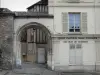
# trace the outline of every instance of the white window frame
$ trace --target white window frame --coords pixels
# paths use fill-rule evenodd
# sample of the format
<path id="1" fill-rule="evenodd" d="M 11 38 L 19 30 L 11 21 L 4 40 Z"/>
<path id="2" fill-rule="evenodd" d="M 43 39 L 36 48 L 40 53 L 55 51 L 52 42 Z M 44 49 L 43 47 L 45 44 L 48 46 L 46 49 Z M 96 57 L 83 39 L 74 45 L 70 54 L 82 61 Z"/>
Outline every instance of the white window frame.
<path id="1" fill-rule="evenodd" d="M 74 34 L 81 34 L 81 21 L 83 20 L 81 19 L 82 17 L 81 17 L 81 12 L 68 12 L 68 32 L 69 34 L 73 34 L 74 33 Z M 75 14 L 76 13 L 76 14 L 80 14 L 80 28 L 79 28 L 80 29 L 80 32 L 75 32 L 75 22 L 74 22 L 74 32 L 71 32 L 69 30 L 70 29 L 70 26 L 69 26 L 69 15 L 70 13 Z M 74 21 L 76 21 L 74 20 Z M 75 18 L 75 17 L 74 17 Z"/>

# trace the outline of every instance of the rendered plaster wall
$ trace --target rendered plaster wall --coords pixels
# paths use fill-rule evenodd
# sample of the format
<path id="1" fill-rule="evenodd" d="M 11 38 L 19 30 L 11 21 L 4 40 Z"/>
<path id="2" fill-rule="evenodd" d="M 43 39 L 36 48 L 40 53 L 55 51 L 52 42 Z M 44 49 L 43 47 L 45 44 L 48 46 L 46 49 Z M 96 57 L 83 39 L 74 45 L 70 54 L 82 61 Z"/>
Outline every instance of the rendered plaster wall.
<path id="1" fill-rule="evenodd" d="M 91 40 L 55 40 L 57 41 L 53 41 L 53 60 L 51 61 L 55 62 L 53 64 L 55 70 L 72 71 L 75 70 L 80 70 L 91 71 L 95 71 L 96 59 L 96 54 L 95 45 L 95 41 Z M 81 41 L 88 41 L 85 43 L 81 43 L 82 45 L 82 49 L 81 47 L 82 53 L 82 65 L 78 65 L 74 66 L 75 65 L 70 65 L 70 60 L 69 62 L 70 58 L 70 54 L 69 56 L 70 52 L 69 44 L 70 44 L 69 41 L 78 41 L 76 42 Z"/>

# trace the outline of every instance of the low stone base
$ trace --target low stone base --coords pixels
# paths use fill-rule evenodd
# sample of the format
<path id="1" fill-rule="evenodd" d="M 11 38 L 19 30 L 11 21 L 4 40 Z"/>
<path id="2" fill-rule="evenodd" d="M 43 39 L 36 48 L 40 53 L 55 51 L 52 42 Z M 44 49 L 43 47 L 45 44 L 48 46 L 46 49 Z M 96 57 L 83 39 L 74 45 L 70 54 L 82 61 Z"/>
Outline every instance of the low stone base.
<path id="1" fill-rule="evenodd" d="M 92 72 L 96 71 L 96 69 L 95 65 L 87 65 L 83 66 L 55 66 L 54 69 L 55 71 L 59 71 L 72 72 Z"/>
<path id="2" fill-rule="evenodd" d="M 96 65 L 96 71 L 99 72 L 100 72 L 100 65 Z"/>

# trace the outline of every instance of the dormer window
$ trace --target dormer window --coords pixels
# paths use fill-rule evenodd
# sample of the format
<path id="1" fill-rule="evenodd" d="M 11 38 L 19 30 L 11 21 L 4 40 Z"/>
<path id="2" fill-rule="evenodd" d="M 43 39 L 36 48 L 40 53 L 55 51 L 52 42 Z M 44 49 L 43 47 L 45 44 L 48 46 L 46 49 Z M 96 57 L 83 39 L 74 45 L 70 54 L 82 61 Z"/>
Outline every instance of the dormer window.
<path id="1" fill-rule="evenodd" d="M 37 12 L 41 11 L 40 10 L 40 8 L 38 4 L 36 10 L 37 8 Z"/>
<path id="2" fill-rule="evenodd" d="M 31 6 L 26 9 L 29 9 L 27 10 L 31 12 L 42 13 L 48 13 L 48 0 L 42 0 L 38 2 Z"/>
<path id="3" fill-rule="evenodd" d="M 35 5 L 33 11 L 36 12 L 37 10 L 36 6 Z"/>

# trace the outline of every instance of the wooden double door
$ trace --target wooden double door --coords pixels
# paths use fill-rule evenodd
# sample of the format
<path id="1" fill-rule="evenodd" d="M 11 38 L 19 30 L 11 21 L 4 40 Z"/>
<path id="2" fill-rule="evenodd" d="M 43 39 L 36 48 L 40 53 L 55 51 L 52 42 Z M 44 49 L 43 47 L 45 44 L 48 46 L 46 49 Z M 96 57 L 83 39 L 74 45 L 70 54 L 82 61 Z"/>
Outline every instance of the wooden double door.
<path id="1" fill-rule="evenodd" d="M 41 64 L 42 62 L 44 64 L 46 61 L 46 53 L 45 48 L 37 48 L 36 44 L 32 43 L 29 43 L 25 46 L 25 44 L 23 44 L 23 49 L 22 47 L 23 51 L 22 53 L 23 55 L 22 56 L 23 62 L 28 62 L 37 63 Z M 24 47 L 26 47 L 27 45 L 27 48 Z M 25 50 L 26 48 L 26 52 Z"/>

